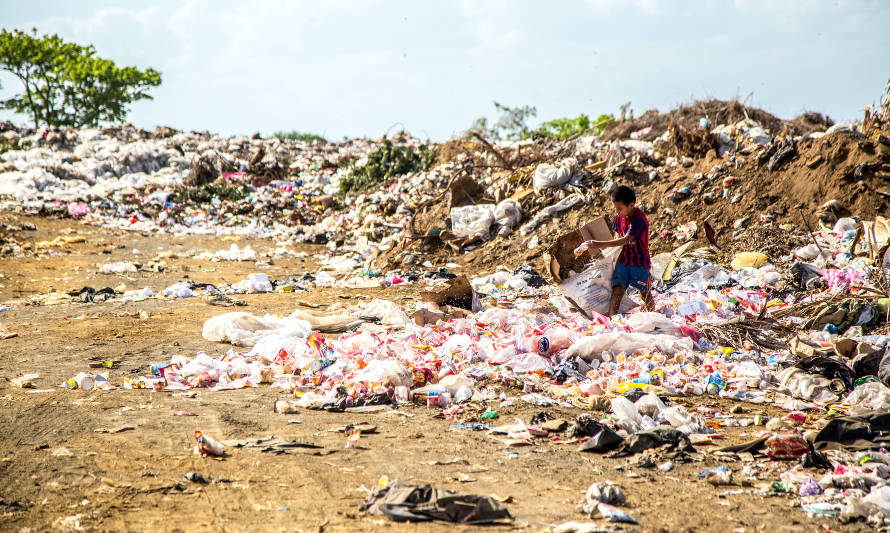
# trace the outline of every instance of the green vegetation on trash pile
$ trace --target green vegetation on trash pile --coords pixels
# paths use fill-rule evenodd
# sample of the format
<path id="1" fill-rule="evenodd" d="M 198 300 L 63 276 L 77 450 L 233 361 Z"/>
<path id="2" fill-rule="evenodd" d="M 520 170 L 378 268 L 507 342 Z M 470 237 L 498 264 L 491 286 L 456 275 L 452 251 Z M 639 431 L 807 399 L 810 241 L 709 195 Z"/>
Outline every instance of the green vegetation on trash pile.
<path id="1" fill-rule="evenodd" d="M 346 193 L 360 191 L 389 179 L 412 172 L 420 172 L 428 170 L 432 165 L 436 156 L 436 148 L 425 144 L 416 148 L 409 146 L 394 146 L 389 139 L 385 139 L 382 145 L 370 154 L 365 165 L 352 167 L 348 176 L 341 181 L 340 187 L 342 192 Z"/>
<path id="2" fill-rule="evenodd" d="M 499 119 L 489 127 L 487 117 L 481 117 L 476 120 L 468 131 L 470 134 L 477 133 L 485 137 L 493 139 L 520 140 L 530 137 L 533 132 L 526 123 L 528 119 L 536 116 L 537 112 L 536 107 L 526 106 L 511 108 L 494 101 L 495 108 L 501 115 Z"/>
<path id="3" fill-rule="evenodd" d="M 12 139 L 8 139 L 1 134 L 0 135 L 0 154 L 10 151 L 25 150 L 30 148 L 30 143 L 18 137 L 13 137 Z"/>
<path id="4" fill-rule="evenodd" d="M 325 141 L 325 137 L 311 133 L 300 132 L 296 130 L 292 130 L 290 131 L 278 131 L 273 133 L 273 137 L 283 140 L 288 140 L 305 142 L 320 141 Z"/>
<path id="5" fill-rule="evenodd" d="M 34 125 L 88 127 L 97 126 L 102 122 L 121 122 L 125 120 L 131 103 L 145 99 L 152 99 L 147 90 L 161 85 L 161 74 L 153 69 L 140 70 L 135 67 L 118 67 L 113 61 L 96 56 L 95 47 L 66 42 L 56 34 L 38 36 L 35 28 L 30 34 L 19 30 L 8 31 L 4 28 L 0 33 L 0 69 L 10 73 L 22 82 L 22 93 L 0 102 L 0 109 L 8 109 L 32 118 Z"/>
<path id="6" fill-rule="evenodd" d="M 582 114 L 575 118 L 561 118 L 548 121 L 543 123 L 535 132 L 547 138 L 564 139 L 587 133 L 597 135 L 601 135 L 603 131 L 613 124 L 615 120 L 613 114 L 601 114 L 594 123 L 590 119 L 586 114 Z"/>
<path id="7" fill-rule="evenodd" d="M 221 201 L 238 201 L 247 197 L 251 190 L 249 185 L 242 183 L 228 183 L 221 179 L 200 186 L 181 189 L 177 192 L 177 199 L 181 202 L 188 202 L 205 203 L 210 202 L 215 198 Z"/>
<path id="8" fill-rule="evenodd" d="M 486 117 L 481 117 L 476 120 L 467 132 L 467 137 L 477 134 L 496 140 L 522 140 L 537 136 L 541 136 L 546 138 L 565 139 L 586 133 L 599 135 L 616 122 L 613 114 L 601 114 L 594 123 L 585 113 L 573 118 L 559 118 L 544 122 L 534 130 L 526 123 L 537 114 L 537 108 L 530 106 L 508 107 L 495 101 L 494 106 L 496 111 L 500 113 L 498 120 L 490 126 Z"/>

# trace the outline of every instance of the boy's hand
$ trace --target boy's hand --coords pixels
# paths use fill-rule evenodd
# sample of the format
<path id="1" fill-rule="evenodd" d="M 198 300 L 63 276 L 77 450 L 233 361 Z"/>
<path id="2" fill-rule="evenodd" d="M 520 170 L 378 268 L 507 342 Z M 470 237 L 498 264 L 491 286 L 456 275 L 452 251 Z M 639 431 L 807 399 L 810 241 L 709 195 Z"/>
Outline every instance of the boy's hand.
<path id="1" fill-rule="evenodd" d="M 574 256 L 579 257 L 588 252 L 589 254 L 590 250 L 600 247 L 593 241 L 583 241 L 574 251 Z"/>

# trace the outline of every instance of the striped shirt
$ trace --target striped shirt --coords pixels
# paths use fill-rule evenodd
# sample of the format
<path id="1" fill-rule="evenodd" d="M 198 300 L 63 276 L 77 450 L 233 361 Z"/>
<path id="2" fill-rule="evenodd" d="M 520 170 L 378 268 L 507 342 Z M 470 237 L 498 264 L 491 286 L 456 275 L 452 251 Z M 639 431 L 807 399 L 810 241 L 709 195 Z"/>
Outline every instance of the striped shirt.
<path id="1" fill-rule="evenodd" d="M 629 218 L 617 216 L 612 226 L 613 231 L 617 232 L 620 236 L 631 235 L 634 239 L 623 246 L 617 262 L 629 266 L 638 266 L 648 269 L 652 266 L 649 251 L 649 224 L 646 216 L 639 208 L 635 208 L 635 214 Z"/>

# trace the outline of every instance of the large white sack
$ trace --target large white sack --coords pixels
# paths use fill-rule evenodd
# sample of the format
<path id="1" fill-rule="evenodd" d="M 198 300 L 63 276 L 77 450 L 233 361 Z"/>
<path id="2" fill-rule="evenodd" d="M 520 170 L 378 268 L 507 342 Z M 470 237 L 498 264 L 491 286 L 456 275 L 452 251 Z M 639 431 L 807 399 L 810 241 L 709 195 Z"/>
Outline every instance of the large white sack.
<path id="1" fill-rule="evenodd" d="M 490 235 L 490 228 L 494 221 L 494 210 L 495 206 L 492 204 L 479 204 L 453 208 L 450 212 L 453 233 L 458 237 L 473 238 L 477 238 L 483 240 L 487 240 Z"/>
<path id="2" fill-rule="evenodd" d="M 271 315 L 266 315 L 262 318 L 243 312 L 231 312 L 212 317 L 205 322 L 202 331 L 202 335 L 205 339 L 216 342 L 228 342 L 237 346 L 252 347 L 264 337 L 289 327 L 297 328 L 301 330 L 312 331 L 308 322 L 282 318 Z"/>
<path id="3" fill-rule="evenodd" d="M 381 319 L 381 325 L 389 327 L 404 327 L 411 321 L 402 308 L 393 302 L 381 299 L 374 299 L 361 311 L 362 316 L 373 316 Z"/>
<path id="4" fill-rule="evenodd" d="M 634 332 L 643 333 L 662 333 L 670 335 L 679 335 L 679 329 L 671 320 L 661 313 L 653 312 L 638 312 L 630 315 L 627 320 L 627 324 L 632 328 Z"/>
<path id="5" fill-rule="evenodd" d="M 669 335 L 641 333 L 611 332 L 592 336 L 584 337 L 575 342 L 566 352 L 566 358 L 577 356 L 588 362 L 595 358 L 599 359 L 603 351 L 610 351 L 616 353 L 630 353 L 636 350 L 651 349 L 656 349 L 668 354 L 673 354 L 680 350 L 693 350 L 693 341 L 686 337 L 678 337 Z"/>
<path id="6" fill-rule="evenodd" d="M 533 181 L 533 186 L 536 193 L 539 193 L 546 189 L 557 187 L 566 183 L 572 178 L 572 172 L 573 160 L 565 160 L 559 166 L 546 163 L 540 164 L 535 170 Z"/>

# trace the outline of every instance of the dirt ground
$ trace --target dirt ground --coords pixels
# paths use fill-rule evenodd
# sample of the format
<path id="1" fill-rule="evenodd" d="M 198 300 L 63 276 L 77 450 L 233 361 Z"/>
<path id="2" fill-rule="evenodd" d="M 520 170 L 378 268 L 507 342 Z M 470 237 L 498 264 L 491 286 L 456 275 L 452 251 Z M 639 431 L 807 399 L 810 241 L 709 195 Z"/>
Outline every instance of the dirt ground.
<path id="1" fill-rule="evenodd" d="M 477 528 L 438 524 L 398 524 L 357 510 L 366 493 L 359 487 L 373 487 L 381 476 L 503 498 L 516 521 L 490 530 L 524 529 L 536 532 L 569 520 L 591 521 L 576 507 L 590 483 L 611 479 L 621 484 L 628 497 L 627 510 L 641 525 L 622 527 L 634 531 L 866 531 L 866 523 L 841 524 L 834 519 L 809 517 L 793 505 L 797 498 L 760 493 L 790 465 L 769 461 L 754 486 L 714 487 L 695 476 L 700 471 L 724 464 L 737 471 L 745 465 L 710 454 L 716 446 L 699 445 L 688 463 L 678 462 L 671 472 L 636 465 L 640 458 L 610 459 L 540 438 L 536 446 L 509 449 L 488 433 L 453 429 L 438 410 L 416 405 L 366 414 L 308 411 L 287 415 L 272 413 L 272 402 L 287 393 L 267 387 L 234 391 L 180 394 L 143 390 L 26 392 L 7 381 L 24 373 L 39 372 L 38 389 L 53 387 L 97 361 L 119 360 L 110 371 L 111 382 L 120 385 L 123 377 L 147 374 L 151 363 L 168 361 L 174 353 L 190 357 L 202 350 L 215 357 L 229 349 L 201 338 L 204 320 L 232 309 L 208 305 L 199 298 L 82 304 L 23 305 L 30 297 L 94 286 L 150 287 L 156 292 L 184 278 L 199 282 L 239 281 L 259 269 L 251 262 L 213 262 L 184 258 L 166 259 L 166 271 L 99 276 L 96 265 L 114 261 L 152 258 L 160 250 L 221 250 L 231 244 L 213 236 L 184 237 L 105 230 L 75 222 L 0 213 L 0 224 L 34 223 L 38 230 L 14 233 L 20 243 L 42 241 L 61 235 L 82 235 L 86 241 L 57 248 L 61 255 L 0 259 L 0 304 L 13 307 L 0 315 L 1 330 L 20 334 L 0 342 L 0 531 L 86 530 L 95 531 L 469 531 Z M 416 287 L 367 290 L 319 290 L 306 293 L 275 293 L 244 296 L 247 312 L 289 314 L 302 300 L 324 306 L 377 296 L 407 304 L 420 293 Z M 193 455 L 194 429 L 223 440 L 275 436 L 321 446 L 279 455 L 246 448 L 234 449 L 221 461 Z M 279 258 L 265 270 L 273 280 L 317 270 L 312 258 Z M 345 449 L 346 437 L 329 429 L 360 421 L 376 425 L 379 433 L 363 435 L 356 449 Z M 527 419 L 540 410 L 517 401 L 516 406 L 501 408 L 498 400 L 489 404 L 500 413 L 498 424 Z M 731 402 L 705 397 L 676 400 L 690 408 L 705 406 L 729 411 Z M 728 428 L 721 445 L 751 440 L 757 428 Z M 546 408 L 552 414 L 570 421 L 582 413 L 580 409 Z M 259 254 L 274 247 L 270 240 L 245 239 Z M 182 479 L 187 472 L 198 472 L 214 481 L 201 485 Z M 743 404 L 744 414 L 773 413 L 772 409 Z M 195 417 L 170 416 L 176 409 L 200 414 Z M 509 397 L 519 397 L 520 390 L 506 390 Z M 313 253 L 311 245 L 292 248 Z M 730 489 L 746 493 L 720 495 Z"/>

